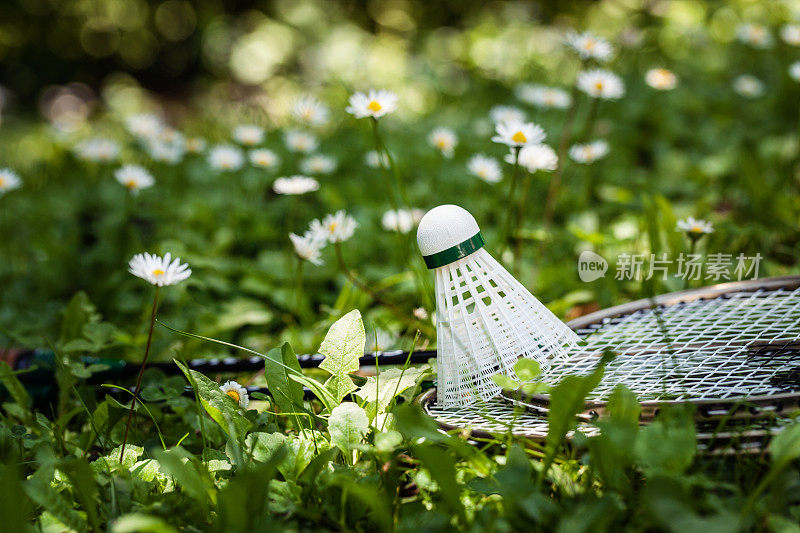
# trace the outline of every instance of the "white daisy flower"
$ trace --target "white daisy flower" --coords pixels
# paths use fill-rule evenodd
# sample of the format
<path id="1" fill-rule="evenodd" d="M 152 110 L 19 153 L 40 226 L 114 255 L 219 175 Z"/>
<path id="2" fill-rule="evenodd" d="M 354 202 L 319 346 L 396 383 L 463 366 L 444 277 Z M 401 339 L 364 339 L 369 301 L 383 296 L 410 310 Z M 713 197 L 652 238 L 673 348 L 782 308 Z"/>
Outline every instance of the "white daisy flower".
<path id="1" fill-rule="evenodd" d="M 336 169 L 337 163 L 335 159 L 329 156 L 319 154 L 306 157 L 300 164 L 300 169 L 303 173 L 310 174 L 330 174 Z"/>
<path id="2" fill-rule="evenodd" d="M 791 23 L 783 26 L 780 31 L 780 36 L 783 41 L 788 44 L 792 46 L 800 46 L 800 24 L 796 23 Z"/>
<path id="3" fill-rule="evenodd" d="M 240 125 L 235 127 L 232 133 L 233 139 L 238 143 L 245 146 L 254 146 L 262 143 L 265 135 L 264 129 L 255 125 Z"/>
<path id="4" fill-rule="evenodd" d="M 295 175 L 290 177 L 281 177 L 275 180 L 273 187 L 274 192 L 285 195 L 302 195 L 319 189 L 319 185 L 318 181 L 310 177 L 299 175 Z"/>
<path id="5" fill-rule="evenodd" d="M 495 106 L 490 110 L 489 115 L 492 123 L 496 124 L 502 122 L 525 122 L 526 118 L 525 112 L 518 108 L 511 106 Z"/>
<path id="6" fill-rule="evenodd" d="M 625 91 L 623 82 L 617 75 L 609 71 L 601 69 L 593 69 L 579 72 L 576 83 L 579 90 L 594 98 L 607 99 L 618 99 L 622 97 Z"/>
<path id="7" fill-rule="evenodd" d="M 21 187 L 22 183 L 18 175 L 12 170 L 8 168 L 2 168 L 0 171 L 0 195 L 4 194 L 10 191 Z"/>
<path id="8" fill-rule="evenodd" d="M 390 210 L 384 213 L 381 220 L 382 227 L 386 230 L 402 233 L 407 233 L 413 229 L 415 225 L 413 214 L 410 210 L 404 209 L 400 209 L 398 210 Z"/>
<path id="9" fill-rule="evenodd" d="M 412 219 L 415 225 L 419 224 L 419 223 L 422 219 L 426 213 L 428 211 L 418 208 L 413 208 L 411 209 Z"/>
<path id="10" fill-rule="evenodd" d="M 533 173 L 539 170 L 553 171 L 557 165 L 558 159 L 557 155 L 551 147 L 545 144 L 534 144 L 532 145 L 527 145 L 521 148 L 518 155 L 518 164 L 524 168 L 529 172 Z M 514 155 L 513 151 L 505 157 L 506 162 L 514 164 Z"/>
<path id="11" fill-rule="evenodd" d="M 163 258 L 154 254 L 144 253 L 134 255 L 129 264 L 129 272 L 134 275 L 141 278 L 158 287 L 174 285 L 186 279 L 191 275 L 191 271 L 185 263 L 181 265 L 179 257 L 173 260 L 168 252 Z"/>
<path id="12" fill-rule="evenodd" d="M 440 127 L 431 132 L 428 138 L 429 143 L 441 152 L 444 157 L 448 158 L 452 158 L 454 153 L 454 149 L 457 144 L 457 137 L 452 129 Z"/>
<path id="13" fill-rule="evenodd" d="M 413 316 L 419 320 L 423 321 L 428 319 L 429 315 L 425 308 L 421 307 L 420 307 L 413 309 Z"/>
<path id="14" fill-rule="evenodd" d="M 327 107 L 315 97 L 311 96 L 303 96 L 296 101 L 292 109 L 293 116 L 299 121 L 310 126 L 319 126 L 327 123 L 329 116 L 329 111 Z"/>
<path id="15" fill-rule="evenodd" d="M 789 67 L 788 72 L 789 70 L 789 75 L 794 81 L 800 82 L 800 61 L 792 63 Z"/>
<path id="16" fill-rule="evenodd" d="M 150 187 L 154 185 L 155 181 L 152 175 L 143 167 L 136 165 L 125 165 L 115 171 L 114 176 L 117 181 L 128 189 L 128 191 L 135 195 L 142 189 Z"/>
<path id="17" fill-rule="evenodd" d="M 659 90 L 666 91 L 674 89 L 677 85 L 678 81 L 677 76 L 671 71 L 665 68 L 652 68 L 647 71 L 645 75 L 645 81 L 647 85 L 654 89 Z"/>
<path id="18" fill-rule="evenodd" d="M 248 152 L 249 159 L 252 165 L 261 168 L 275 168 L 279 163 L 279 158 L 273 151 L 266 149 L 255 149 Z"/>
<path id="19" fill-rule="evenodd" d="M 763 96 L 765 89 L 764 83 L 756 77 L 748 74 L 743 74 L 734 79 L 733 86 L 734 91 L 743 97 L 750 98 L 757 98 Z"/>
<path id="20" fill-rule="evenodd" d="M 581 164 L 589 164 L 606 156 L 609 151 L 609 144 L 604 140 L 597 140 L 592 142 L 583 144 L 576 144 L 570 147 L 569 153 L 570 158 Z"/>
<path id="21" fill-rule="evenodd" d="M 542 109 L 566 109 L 572 104 L 572 96 L 566 91 L 560 88 L 529 84 L 523 84 L 515 88 L 515 93 L 518 99 L 529 104 Z"/>
<path id="22" fill-rule="evenodd" d="M 388 168 L 389 164 L 389 160 L 388 156 L 384 153 L 379 153 L 375 150 L 371 150 L 366 153 L 364 157 L 364 161 L 366 165 L 372 168 L 381 168 L 381 166 Z"/>
<path id="23" fill-rule="evenodd" d="M 486 156 L 482 154 L 476 154 L 468 162 L 467 167 L 470 173 L 488 183 L 498 183 L 502 178 L 502 174 L 499 162 L 494 158 Z"/>
<path id="24" fill-rule="evenodd" d="M 162 119 L 154 114 L 138 114 L 127 117 L 125 121 L 126 129 L 133 135 L 142 139 L 154 139 L 158 137 L 164 127 Z"/>
<path id="25" fill-rule="evenodd" d="M 107 139 L 95 138 L 84 141 L 76 147 L 76 153 L 79 158 L 90 161 L 99 162 L 110 162 L 115 161 L 118 157 L 120 149 L 117 143 Z"/>
<path id="26" fill-rule="evenodd" d="M 185 140 L 185 148 L 188 153 L 196 154 L 200 153 L 206 149 L 207 143 L 205 139 L 200 137 L 191 137 Z"/>
<path id="27" fill-rule="evenodd" d="M 351 238 L 357 226 L 355 219 L 349 215 L 343 209 L 333 214 L 326 215 L 322 220 L 316 219 L 311 222 L 310 231 L 316 238 L 325 239 L 331 243 L 343 242 Z"/>
<path id="28" fill-rule="evenodd" d="M 242 151 L 238 147 L 231 145 L 216 145 L 210 149 L 208 156 L 208 162 L 211 167 L 217 170 L 226 171 L 235 171 L 240 169 L 244 162 L 244 157 Z"/>
<path id="29" fill-rule="evenodd" d="M 746 23 L 740 25 L 736 31 L 739 41 L 754 48 L 763 49 L 769 48 L 772 46 L 773 42 L 772 36 L 768 28 L 760 24 Z"/>
<path id="30" fill-rule="evenodd" d="M 312 152 L 318 147 L 318 141 L 316 137 L 309 133 L 297 130 L 290 130 L 285 133 L 284 138 L 286 144 L 289 150 L 293 152 L 307 153 Z"/>
<path id="31" fill-rule="evenodd" d="M 367 93 L 359 92 L 355 93 L 350 97 L 349 104 L 345 111 L 358 118 L 371 117 L 377 119 L 396 110 L 398 105 L 398 96 L 394 92 L 386 90 L 371 90 Z"/>
<path id="32" fill-rule="evenodd" d="M 536 144 L 542 142 L 545 138 L 544 130 L 540 126 L 530 122 L 503 122 L 497 124 L 495 129 L 497 134 L 492 139 L 493 142 L 504 144 L 511 146 L 522 146 L 528 144 Z"/>
<path id="33" fill-rule="evenodd" d="M 159 140 L 153 140 L 148 142 L 146 148 L 150 156 L 154 161 L 166 163 L 171 165 L 175 165 L 181 162 L 186 152 L 184 143 L 182 137 L 174 142 L 167 142 Z"/>
<path id="34" fill-rule="evenodd" d="M 703 235 L 711 233 L 714 231 L 713 226 L 710 222 L 704 220 L 696 219 L 692 217 L 687 217 L 689 218 L 677 222 L 676 230 L 685 232 L 692 238 L 698 238 Z"/>
<path id="35" fill-rule="evenodd" d="M 323 264 L 321 257 L 321 251 L 327 241 L 321 240 L 319 236 L 310 231 L 305 233 L 302 237 L 291 232 L 289 236 L 294 248 L 296 254 L 302 259 L 310 262 L 315 265 L 319 266 Z"/>
<path id="36" fill-rule="evenodd" d="M 593 34 L 589 32 L 580 33 L 574 32 L 569 32 L 565 39 L 567 46 L 576 52 L 582 60 L 594 59 L 600 62 L 606 62 L 613 56 L 614 49 L 610 42 L 605 39 Z"/>
<path id="37" fill-rule="evenodd" d="M 246 409 L 249 404 L 249 395 L 245 387 L 244 387 L 235 381 L 228 381 L 221 386 L 220 385 L 220 390 L 226 395 L 233 399 L 241 408 Z"/>

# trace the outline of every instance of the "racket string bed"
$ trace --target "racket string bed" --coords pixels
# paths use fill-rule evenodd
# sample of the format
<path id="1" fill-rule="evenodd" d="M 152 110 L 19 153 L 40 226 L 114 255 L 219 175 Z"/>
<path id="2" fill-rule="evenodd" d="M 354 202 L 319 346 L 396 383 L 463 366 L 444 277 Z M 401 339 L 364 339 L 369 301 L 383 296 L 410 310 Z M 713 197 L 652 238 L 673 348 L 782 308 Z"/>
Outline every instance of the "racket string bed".
<path id="1" fill-rule="evenodd" d="M 779 289 L 772 291 L 760 290 L 727 294 L 711 299 L 702 299 L 674 304 L 657 310 L 645 309 L 620 317 L 605 320 L 599 326 L 577 331 L 585 338 L 586 344 L 562 364 L 552 365 L 544 372 L 543 381 L 553 384 L 569 374 L 586 374 L 595 367 L 600 354 L 608 349 L 619 356 L 608 365 L 603 380 L 589 396 L 590 400 L 606 400 L 617 384 L 624 384 L 643 400 L 670 399 L 719 399 L 741 396 L 778 394 L 800 390 L 800 381 L 794 376 L 800 372 L 800 346 L 793 341 L 800 338 L 800 289 L 791 290 Z M 753 349 L 755 344 L 777 349 Z"/>

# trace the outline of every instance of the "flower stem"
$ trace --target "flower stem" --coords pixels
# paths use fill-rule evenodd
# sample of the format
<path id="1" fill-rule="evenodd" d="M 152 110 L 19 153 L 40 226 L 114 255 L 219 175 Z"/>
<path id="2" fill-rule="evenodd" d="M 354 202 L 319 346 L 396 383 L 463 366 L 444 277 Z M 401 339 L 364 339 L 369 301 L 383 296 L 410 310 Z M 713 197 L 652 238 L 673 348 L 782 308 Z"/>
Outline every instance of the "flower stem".
<path id="1" fill-rule="evenodd" d="M 513 147 L 514 160 L 507 204 L 507 212 L 506 221 L 502 237 L 501 244 L 504 250 L 508 248 L 508 241 L 511 236 L 511 226 L 513 215 L 514 196 L 518 180 L 519 166 L 519 154 L 521 147 L 517 146 Z"/>
<path id="2" fill-rule="evenodd" d="M 129 412 L 124 436 L 120 454 L 120 463 L 122 463 L 128 435 L 136 403 L 137 398 L 140 393 L 140 389 L 143 375 L 147 362 L 151 345 L 158 304 L 159 287 L 155 286 L 154 295 L 150 320 L 150 324 L 144 357 L 141 364 L 137 378 L 130 410 Z"/>
<path id="3" fill-rule="evenodd" d="M 524 185 L 519 207 L 517 213 L 514 235 L 515 235 L 514 244 L 514 271 L 515 275 L 519 275 L 521 264 L 521 257 L 522 239 L 519 234 L 521 230 L 525 212 L 527 208 L 527 203 L 530 192 L 530 188 L 533 181 L 534 174 L 530 173 L 527 173 L 524 179 Z"/>
<path id="4" fill-rule="evenodd" d="M 393 209 L 397 211 L 399 204 L 395 198 L 390 178 L 390 174 L 394 177 L 403 205 L 408 205 L 407 197 L 404 185 L 401 179 L 393 158 L 387 148 L 381 137 L 377 119 L 371 118 L 372 127 L 379 164 L 384 172 L 386 179 L 389 196 Z M 384 161 L 384 154 L 389 162 L 388 169 Z"/>
<path id="5" fill-rule="evenodd" d="M 690 249 L 689 253 L 690 259 L 695 253 L 697 239 L 690 236 Z M 687 276 L 684 281 L 684 289 L 688 289 L 690 284 L 690 278 Z"/>
<path id="6" fill-rule="evenodd" d="M 303 307 L 303 301 L 302 297 L 303 289 L 303 274 L 304 260 L 298 257 L 297 275 L 296 284 L 296 305 L 298 317 L 302 318 L 305 315 Z"/>

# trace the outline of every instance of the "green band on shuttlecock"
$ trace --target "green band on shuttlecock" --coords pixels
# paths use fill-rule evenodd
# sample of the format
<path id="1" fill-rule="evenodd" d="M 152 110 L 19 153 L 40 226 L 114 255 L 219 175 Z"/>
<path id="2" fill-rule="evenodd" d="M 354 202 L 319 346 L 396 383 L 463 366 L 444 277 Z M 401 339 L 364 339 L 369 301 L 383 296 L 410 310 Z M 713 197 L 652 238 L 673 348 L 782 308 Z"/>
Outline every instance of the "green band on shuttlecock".
<path id="1" fill-rule="evenodd" d="M 483 247 L 485 242 L 479 231 L 477 234 L 461 243 L 437 253 L 425 256 L 423 258 L 428 269 L 434 269 L 452 263 L 473 253 Z"/>

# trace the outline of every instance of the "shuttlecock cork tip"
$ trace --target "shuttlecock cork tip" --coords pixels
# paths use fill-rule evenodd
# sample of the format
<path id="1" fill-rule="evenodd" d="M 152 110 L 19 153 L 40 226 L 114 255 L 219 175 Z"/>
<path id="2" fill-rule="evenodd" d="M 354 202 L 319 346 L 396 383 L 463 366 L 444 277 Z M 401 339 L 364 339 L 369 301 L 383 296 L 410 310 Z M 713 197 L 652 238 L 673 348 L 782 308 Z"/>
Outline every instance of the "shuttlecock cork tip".
<path id="1" fill-rule="evenodd" d="M 427 264 L 428 268 L 436 268 L 467 256 L 483 246 L 483 240 L 480 234 L 480 229 L 475 219 L 467 210 L 455 205 L 440 205 L 427 212 L 420 221 L 417 232 L 418 247 Z"/>

